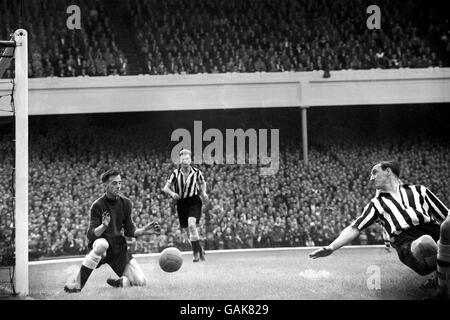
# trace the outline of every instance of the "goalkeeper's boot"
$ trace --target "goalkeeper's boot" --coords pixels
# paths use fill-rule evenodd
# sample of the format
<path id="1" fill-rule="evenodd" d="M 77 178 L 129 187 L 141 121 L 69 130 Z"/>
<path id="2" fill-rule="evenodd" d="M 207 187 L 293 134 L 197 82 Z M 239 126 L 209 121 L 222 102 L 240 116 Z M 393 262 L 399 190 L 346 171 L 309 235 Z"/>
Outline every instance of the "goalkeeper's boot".
<path id="1" fill-rule="evenodd" d="M 81 291 L 80 285 L 76 279 L 74 281 L 66 283 L 64 287 L 64 291 L 70 293 L 76 293 Z"/>
<path id="2" fill-rule="evenodd" d="M 108 278 L 106 282 L 111 286 L 113 287 L 120 288 L 118 287 L 123 287 L 123 278 L 114 279 L 110 278 Z"/>

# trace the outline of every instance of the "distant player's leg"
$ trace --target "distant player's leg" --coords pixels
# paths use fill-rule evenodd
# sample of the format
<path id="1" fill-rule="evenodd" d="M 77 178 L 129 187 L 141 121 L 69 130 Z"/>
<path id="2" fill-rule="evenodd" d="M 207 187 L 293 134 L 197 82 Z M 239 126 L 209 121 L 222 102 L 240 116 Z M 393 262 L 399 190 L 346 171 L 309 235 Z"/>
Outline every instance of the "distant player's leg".
<path id="1" fill-rule="evenodd" d="M 190 237 L 190 239 L 194 253 L 194 262 L 198 262 L 200 260 L 205 260 L 203 247 L 201 247 L 199 234 L 198 230 L 197 225 L 200 219 L 201 213 L 201 208 L 202 204 L 200 199 L 195 199 L 189 208 L 188 222 L 188 226 Z"/>
<path id="2" fill-rule="evenodd" d="M 188 221 L 189 239 L 191 243 L 193 251 L 194 258 L 193 262 L 198 262 L 200 258 L 201 247 L 199 243 L 199 236 L 198 231 L 196 225 L 196 218 L 194 217 L 190 217 L 189 216 Z"/>
<path id="3" fill-rule="evenodd" d="M 437 263 L 437 269 L 438 287 L 437 296 L 442 298 L 449 299 L 450 297 L 450 214 L 440 226 L 440 238 L 438 242 Z"/>
<path id="4" fill-rule="evenodd" d="M 202 205 L 201 200 L 197 207 L 196 222 L 196 226 L 198 231 L 198 224 L 200 220 L 201 216 L 202 209 Z M 200 260 L 205 261 L 205 251 L 203 247 L 202 248 L 201 244 L 199 240 L 200 254 Z"/>
<path id="5" fill-rule="evenodd" d="M 190 244 L 190 239 L 189 230 L 187 224 L 187 219 L 186 221 L 186 227 L 181 228 L 181 232 L 183 239 L 184 237 L 183 242 L 189 242 Z M 192 246 L 191 247 L 192 249 Z"/>
<path id="6" fill-rule="evenodd" d="M 93 244 L 93 249 L 87 254 L 83 260 L 80 270 L 76 278 L 68 281 L 64 287 L 65 292 L 79 292 L 83 288 L 92 272 L 97 266 L 104 255 L 105 257 L 109 246 L 108 242 L 104 238 L 100 238 L 95 240 Z"/>
<path id="7" fill-rule="evenodd" d="M 141 268 L 137 262 L 135 258 L 132 258 L 126 266 L 122 276 L 117 279 L 108 279 L 107 282 L 110 285 L 114 287 L 120 287 L 141 286 L 146 286 L 147 280 Z"/>
<path id="8" fill-rule="evenodd" d="M 185 200 L 187 199 L 182 199 L 177 202 L 177 210 L 180 226 L 182 232 L 182 236 L 188 241 L 190 241 L 190 230 L 188 220 L 189 212 L 189 208 L 187 203 Z M 193 251 L 194 255 L 194 262 L 195 260 L 195 249 L 191 241 L 191 247 Z"/>

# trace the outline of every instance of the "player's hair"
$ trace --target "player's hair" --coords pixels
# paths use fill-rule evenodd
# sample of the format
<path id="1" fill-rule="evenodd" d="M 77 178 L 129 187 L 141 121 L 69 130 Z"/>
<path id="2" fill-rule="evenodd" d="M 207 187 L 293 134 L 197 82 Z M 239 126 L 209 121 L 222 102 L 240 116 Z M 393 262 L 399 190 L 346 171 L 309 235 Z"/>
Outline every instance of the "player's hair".
<path id="1" fill-rule="evenodd" d="M 120 175 L 120 171 L 118 169 L 112 168 L 103 173 L 100 178 L 103 183 L 106 183 L 108 181 L 110 177 L 114 177 Z"/>
<path id="2" fill-rule="evenodd" d="M 186 149 L 182 149 L 181 151 L 180 149 L 179 156 L 185 155 L 183 154 L 187 154 L 191 155 L 192 153 L 190 150 Z"/>
<path id="3" fill-rule="evenodd" d="M 387 170 L 385 169 L 390 168 L 391 170 L 395 175 L 398 179 L 400 176 L 400 165 L 397 161 L 393 160 L 388 160 L 390 161 L 382 161 L 380 164 L 382 170 Z"/>

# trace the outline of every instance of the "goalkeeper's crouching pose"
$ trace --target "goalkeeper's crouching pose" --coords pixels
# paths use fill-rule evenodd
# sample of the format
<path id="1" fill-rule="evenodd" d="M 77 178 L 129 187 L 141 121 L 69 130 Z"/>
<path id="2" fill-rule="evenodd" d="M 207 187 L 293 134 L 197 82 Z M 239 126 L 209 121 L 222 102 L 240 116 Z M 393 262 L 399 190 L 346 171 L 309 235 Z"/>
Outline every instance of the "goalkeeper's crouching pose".
<path id="1" fill-rule="evenodd" d="M 71 277 L 63 288 L 67 292 L 79 292 L 85 285 L 92 271 L 105 263 L 109 264 L 113 270 L 119 277 L 118 279 L 108 279 L 107 283 L 114 287 L 137 286 L 142 286 L 146 285 L 147 280 L 142 270 L 137 262 L 128 251 L 126 237 L 136 237 L 154 233 L 159 234 L 160 230 L 160 225 L 156 222 L 152 222 L 140 229 L 136 228 L 131 218 L 131 201 L 120 194 L 121 184 L 122 182 L 119 170 L 112 169 L 104 173 L 101 177 L 102 182 L 105 188 L 105 194 L 93 203 L 90 210 L 90 223 L 87 235 L 89 242 L 88 248 L 90 250 L 83 260 L 81 267 L 76 277 Z M 121 232 L 123 227 L 124 235 Z"/>

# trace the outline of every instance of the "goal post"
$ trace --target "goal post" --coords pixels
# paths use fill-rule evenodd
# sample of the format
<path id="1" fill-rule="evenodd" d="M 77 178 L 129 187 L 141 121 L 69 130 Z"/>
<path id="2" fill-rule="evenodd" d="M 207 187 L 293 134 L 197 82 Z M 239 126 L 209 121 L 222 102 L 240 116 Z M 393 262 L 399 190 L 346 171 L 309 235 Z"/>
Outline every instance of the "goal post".
<path id="1" fill-rule="evenodd" d="M 15 145 L 15 221 L 16 280 L 16 289 L 19 296 L 29 295 L 28 245 L 28 140 L 28 38 L 27 31 L 23 29 L 17 29 L 14 34 L 14 39 L 16 44 L 14 57 L 15 59 L 14 103 L 15 111 L 15 134 L 16 138 Z"/>
<path id="2" fill-rule="evenodd" d="M 9 66 L 11 61 L 14 59 L 14 69 L 15 73 L 12 83 L 11 106 L 15 124 L 15 151 L 13 201 L 14 219 L 13 231 L 14 239 L 14 283 L 13 292 L 20 296 L 25 296 L 29 294 L 28 235 L 28 139 L 28 35 L 26 30 L 19 29 L 14 32 L 10 41 L 4 41 L 0 40 L 0 48 L 5 49 L 1 55 L 0 60 L 0 78 Z"/>

